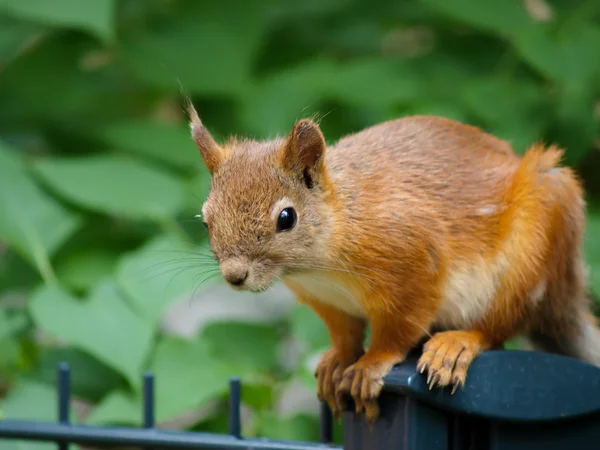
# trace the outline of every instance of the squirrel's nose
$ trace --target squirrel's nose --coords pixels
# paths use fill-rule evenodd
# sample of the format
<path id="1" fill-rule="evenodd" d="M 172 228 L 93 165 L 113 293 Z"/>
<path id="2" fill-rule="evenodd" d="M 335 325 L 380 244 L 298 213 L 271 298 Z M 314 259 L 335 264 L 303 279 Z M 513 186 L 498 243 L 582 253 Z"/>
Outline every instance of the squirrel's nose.
<path id="1" fill-rule="evenodd" d="M 225 280 L 232 285 L 236 286 L 240 286 L 244 283 L 248 276 L 248 269 L 246 265 L 238 261 L 225 261 L 221 267 L 221 271 Z"/>
<path id="2" fill-rule="evenodd" d="M 231 284 L 237 286 L 241 286 L 247 278 L 248 274 L 247 270 L 242 273 L 233 274 L 229 274 L 226 278 L 227 281 Z"/>

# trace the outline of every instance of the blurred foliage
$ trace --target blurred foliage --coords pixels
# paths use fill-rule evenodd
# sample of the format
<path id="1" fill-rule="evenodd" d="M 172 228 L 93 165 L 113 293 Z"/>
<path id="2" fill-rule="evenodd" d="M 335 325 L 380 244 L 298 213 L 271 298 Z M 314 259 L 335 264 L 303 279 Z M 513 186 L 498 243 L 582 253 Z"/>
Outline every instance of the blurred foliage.
<path id="1" fill-rule="evenodd" d="M 159 319 L 170 304 L 208 286 L 199 281 L 215 273 L 203 260 L 180 255 L 206 254 L 206 237 L 201 226 L 191 220 L 206 195 L 209 180 L 186 128 L 180 92 L 190 93 L 206 125 L 221 139 L 231 133 L 265 138 L 286 132 L 298 117 L 318 114 L 328 141 L 381 121 L 409 114 L 437 114 L 475 124 L 512 142 L 519 153 L 537 139 L 567 147 L 566 162 L 578 169 L 585 181 L 590 207 L 586 252 L 596 293 L 600 287 L 600 217 L 592 212 L 600 194 L 598 145 L 600 105 L 600 3 L 595 0 L 369 0 L 195 0 L 0 0 L 0 342 L 1 411 L 4 416 L 48 418 L 57 361 L 68 360 L 75 369 L 74 394 L 91 408 L 87 423 L 140 424 L 140 375 L 149 368 L 158 375 L 158 420 L 165 424 L 214 400 L 215 409 L 186 423 L 187 428 L 223 431 L 227 378 L 235 374 L 245 379 L 244 402 L 253 415 L 247 434 L 302 439 L 316 438 L 316 415 L 301 413 L 280 417 L 272 411 L 286 385 L 298 381 L 314 389 L 307 362 L 328 342 L 322 326 L 311 313 L 298 306 L 284 323 L 265 324 L 230 322 L 212 323 L 191 340 L 167 334 L 159 328 Z M 281 363 L 282 345 L 292 336 L 300 346 L 293 366 Z"/>

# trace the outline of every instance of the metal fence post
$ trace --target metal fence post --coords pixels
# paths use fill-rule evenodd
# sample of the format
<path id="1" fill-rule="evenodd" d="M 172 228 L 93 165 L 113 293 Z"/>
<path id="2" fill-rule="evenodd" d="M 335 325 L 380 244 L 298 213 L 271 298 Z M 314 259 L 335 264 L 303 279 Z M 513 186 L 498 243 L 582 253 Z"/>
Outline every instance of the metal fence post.
<path id="1" fill-rule="evenodd" d="M 229 392 L 229 434 L 237 438 L 241 438 L 241 382 L 239 378 L 235 377 L 230 379 Z"/>
<path id="2" fill-rule="evenodd" d="M 153 429 L 155 425 L 155 398 L 154 379 L 154 375 L 150 372 L 146 372 L 143 377 L 143 427 L 146 429 Z M 148 450 L 152 450 L 149 447 Z"/>
<path id="3" fill-rule="evenodd" d="M 333 440 L 333 421 L 332 412 L 327 402 L 322 402 L 320 406 L 320 442 L 326 444 L 330 444 Z"/>
<path id="4" fill-rule="evenodd" d="M 58 422 L 63 425 L 70 425 L 70 366 L 66 363 L 61 363 L 58 367 L 57 375 L 58 381 Z M 69 442 L 65 441 L 59 441 L 57 444 L 59 450 L 69 450 Z"/>
<path id="5" fill-rule="evenodd" d="M 343 414 L 344 450 L 562 450 L 566 449 L 595 450 L 600 449 L 600 369 L 584 362 L 558 355 L 521 351 L 489 351 L 479 356 L 470 367 L 468 380 L 464 388 L 452 395 L 448 389 L 429 390 L 425 376 L 416 371 L 416 359 L 411 358 L 393 369 L 386 379 L 380 402 L 381 416 L 371 429 L 350 410 Z M 70 368 L 65 362 L 58 366 L 57 398 L 58 422 L 5 419 L 0 420 L 0 438 L 56 443 L 59 450 L 68 450 L 70 444 L 97 447 L 129 447 L 150 449 L 229 450 L 343 450 L 332 444 L 332 416 L 326 404 L 321 405 L 320 437 L 321 443 L 282 441 L 259 438 L 242 438 L 241 433 L 241 384 L 238 378 L 230 379 L 229 416 L 229 434 L 155 430 L 155 394 L 154 377 L 150 372 L 143 375 L 143 428 L 96 426 L 70 424 Z"/>

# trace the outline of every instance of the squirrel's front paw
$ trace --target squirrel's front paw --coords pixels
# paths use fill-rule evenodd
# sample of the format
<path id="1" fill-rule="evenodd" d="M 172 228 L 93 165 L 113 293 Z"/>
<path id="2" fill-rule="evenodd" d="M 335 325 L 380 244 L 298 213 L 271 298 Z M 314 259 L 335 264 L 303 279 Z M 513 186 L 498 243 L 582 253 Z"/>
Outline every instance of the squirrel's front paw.
<path id="1" fill-rule="evenodd" d="M 417 370 L 422 373 L 427 371 L 427 382 L 430 388 L 452 386 L 452 395 L 460 387 L 464 386 L 468 368 L 477 355 L 487 348 L 485 338 L 477 331 L 446 331 L 435 334 L 424 346 L 422 355 L 417 363 Z"/>
<path id="2" fill-rule="evenodd" d="M 357 359 L 345 361 L 333 348 L 325 352 L 317 366 L 314 374 L 317 379 L 317 395 L 320 402 L 326 401 L 328 404 L 335 418 L 339 419 L 342 409 L 337 401 L 336 394 L 337 389 L 345 369 Z"/>
<path id="3" fill-rule="evenodd" d="M 351 395 L 354 401 L 356 413 L 360 417 L 364 413 L 368 423 L 372 425 L 379 416 L 379 408 L 377 400 L 384 384 L 383 379 L 390 371 L 395 364 L 401 361 L 402 357 L 398 355 L 398 358 L 381 358 L 372 357 L 368 358 L 364 357 L 355 364 L 347 368 L 344 373 L 337 392 L 338 404 L 344 405 L 344 396 Z"/>

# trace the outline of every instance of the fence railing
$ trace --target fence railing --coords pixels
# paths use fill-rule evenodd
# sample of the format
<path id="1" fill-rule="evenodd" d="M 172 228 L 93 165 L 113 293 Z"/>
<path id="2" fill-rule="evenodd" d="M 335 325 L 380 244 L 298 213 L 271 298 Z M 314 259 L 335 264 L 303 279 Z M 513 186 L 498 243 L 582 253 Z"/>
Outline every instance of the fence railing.
<path id="1" fill-rule="evenodd" d="M 416 372 L 416 355 L 395 368 L 387 378 L 380 401 L 381 417 L 371 429 L 350 411 L 343 414 L 343 450 L 358 450 L 594 450 L 600 449 L 600 369 L 576 360 L 556 355 L 525 351 L 490 351 L 477 358 L 471 367 L 465 388 L 452 395 L 448 390 L 429 390 L 423 375 Z M 326 405 L 321 408 L 321 443 L 282 441 L 242 437 L 240 415 L 240 379 L 231 379 L 229 401 L 229 435 L 207 433 L 166 431 L 154 428 L 154 377 L 149 373 L 144 376 L 143 428 L 89 426 L 70 423 L 70 369 L 65 363 L 58 368 L 57 423 L 17 420 L 0 420 L 0 438 L 55 442 L 60 450 L 66 450 L 70 443 L 100 447 L 107 446 L 132 447 L 152 449 L 253 450 L 291 450 L 342 449 L 331 445 L 332 417 Z"/>

